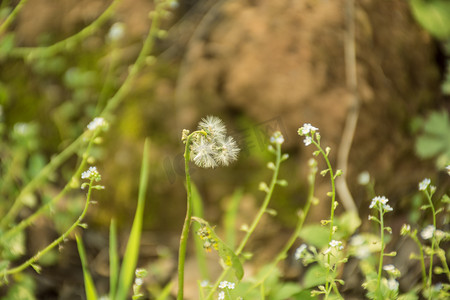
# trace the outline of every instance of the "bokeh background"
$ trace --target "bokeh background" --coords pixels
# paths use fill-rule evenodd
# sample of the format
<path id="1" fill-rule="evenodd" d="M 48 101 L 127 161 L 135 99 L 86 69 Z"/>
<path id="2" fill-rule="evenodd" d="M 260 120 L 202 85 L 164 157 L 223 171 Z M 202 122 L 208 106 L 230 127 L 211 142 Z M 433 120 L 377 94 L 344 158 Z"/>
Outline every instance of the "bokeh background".
<path id="1" fill-rule="evenodd" d="M 238 223 L 250 222 L 262 198 L 257 185 L 272 174 L 264 167 L 270 157 L 266 150 L 269 134 L 279 129 L 287 139 L 283 150 L 291 156 L 282 167 L 281 177 L 289 181 L 289 187 L 276 190 L 271 207 L 278 212 L 277 216 L 265 218 L 249 247 L 256 255 L 248 271 L 272 257 L 288 237 L 296 221 L 296 212 L 305 202 L 307 161 L 311 156 L 311 148 L 305 148 L 296 130 L 305 122 L 320 128 L 323 145 L 330 145 L 334 164 L 353 95 L 346 83 L 344 37 L 346 32 L 345 1 L 307 0 L 181 0 L 173 7 L 171 16 L 164 21 L 152 55 L 122 103 L 109 117 L 111 127 L 93 153 L 106 190 L 94 193 L 98 204 L 88 212 L 89 230 L 83 232 L 99 291 L 107 291 L 108 226 L 112 216 L 119 221 L 121 244 L 125 244 L 135 211 L 142 150 L 145 137 L 151 138 L 151 175 L 139 264 L 152 270 L 146 284 L 156 289 L 173 279 L 176 273 L 176 254 L 185 211 L 182 129 L 193 130 L 204 115 L 215 115 L 222 118 L 242 149 L 239 161 L 230 167 L 208 170 L 193 167 L 192 176 L 204 201 L 206 219 L 220 228 L 222 214 L 232 194 L 237 190 L 243 193 Z M 48 46 L 71 36 L 96 20 L 112 2 L 102 0 L 33 0 L 25 5 L 10 28 L 0 36 L 0 101 L 2 129 L 2 163 L 17 158 L 15 181 L 1 191 L 6 204 L 35 173 L 57 153 L 79 136 L 117 90 L 137 56 L 151 23 L 149 15 L 155 5 L 149 0 L 122 0 L 108 20 L 80 42 L 48 55 L 37 56 L 20 54 L 16 48 Z M 433 116 L 438 120 L 433 127 L 448 139 L 450 101 L 445 89 L 448 53 L 443 39 L 422 27 L 414 16 L 409 1 L 397 0 L 388 1 L 360 0 L 355 2 L 357 92 L 360 100 L 359 117 L 350 152 L 346 178 L 361 217 L 365 221 L 370 200 L 356 179 L 361 172 L 368 171 L 375 184 L 376 194 L 387 195 L 395 211 L 388 221 L 396 231 L 409 218 L 417 218 L 415 197 L 418 182 L 426 176 L 433 178 L 441 193 L 448 189 L 450 182 L 442 167 L 449 158 L 449 143 L 430 154 L 418 146 L 418 139 L 424 135 L 424 125 Z M 74 241 L 70 241 L 48 263 L 40 276 L 35 276 L 37 299 L 81 299 L 83 294 L 81 269 Z M 82 207 L 84 194 L 75 191 L 60 201 L 54 219 L 42 218 L 28 230 L 25 255 L 31 255 L 53 239 L 72 219 Z M 45 199 L 57 193 L 68 180 L 76 166 L 77 157 L 73 157 L 40 188 L 20 217 L 28 215 Z M 328 217 L 328 205 L 325 200 L 313 210 L 308 221 L 313 222 Z M 124 26 L 124 36 L 113 44 L 108 38 L 109 29 L 118 22 Z M 301 275 L 297 265 L 285 263 L 286 278 L 294 281 Z M 186 296 L 195 299 L 197 275 L 193 266 Z M 326 179 L 318 178 L 317 195 L 322 198 L 330 188 Z M 17 1 L 1 1 L 1 19 Z M 211 255 L 213 269 L 219 267 Z"/>

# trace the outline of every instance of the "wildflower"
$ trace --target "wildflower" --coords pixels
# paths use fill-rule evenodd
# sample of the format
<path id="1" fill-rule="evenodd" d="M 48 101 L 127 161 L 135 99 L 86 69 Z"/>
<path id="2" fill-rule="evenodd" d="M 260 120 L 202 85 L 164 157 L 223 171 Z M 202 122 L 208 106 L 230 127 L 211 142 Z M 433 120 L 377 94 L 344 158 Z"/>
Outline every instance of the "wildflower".
<path id="1" fill-rule="evenodd" d="M 81 174 L 81 178 L 84 179 L 94 180 L 98 182 L 99 181 L 101 180 L 101 176 L 98 171 L 96 167 L 95 166 L 91 166 L 89 169 Z"/>
<path id="2" fill-rule="evenodd" d="M 392 290 L 393 291 L 399 290 L 398 289 L 399 285 L 398 281 L 393 278 L 389 278 L 391 279 L 388 279 L 387 284 L 388 289 Z"/>
<path id="3" fill-rule="evenodd" d="M 383 209 L 387 212 L 391 211 L 393 210 L 391 206 L 386 203 L 389 201 L 385 196 L 377 196 L 373 198 L 371 203 L 369 207 L 369 208 L 373 208 L 375 206 L 381 205 L 382 209 Z"/>
<path id="4" fill-rule="evenodd" d="M 431 182 L 432 181 L 428 178 L 426 178 L 422 180 L 419 184 L 419 191 L 425 191 L 430 184 Z"/>
<path id="5" fill-rule="evenodd" d="M 223 289 L 227 287 L 228 282 L 226 281 L 221 281 L 218 287 L 221 289 Z"/>
<path id="6" fill-rule="evenodd" d="M 297 249 L 296 248 L 295 254 L 294 256 L 296 260 L 300 260 L 302 257 L 302 253 L 307 249 L 307 245 L 305 244 L 300 245 Z"/>
<path id="7" fill-rule="evenodd" d="M 284 138 L 282 134 L 280 133 L 282 132 L 276 131 L 270 138 L 270 142 L 274 144 L 279 144 L 280 146 L 283 142 L 284 144 Z"/>
<path id="8" fill-rule="evenodd" d="M 423 239 L 427 240 L 432 238 L 434 234 L 435 230 L 435 227 L 432 225 L 428 225 L 422 230 L 420 234 Z"/>
<path id="9" fill-rule="evenodd" d="M 234 289 L 235 287 L 235 283 L 229 282 L 228 281 L 227 288 L 230 289 Z"/>
<path id="10" fill-rule="evenodd" d="M 313 126 L 309 123 L 305 123 L 300 129 L 299 127 L 298 134 L 302 136 L 304 135 L 307 135 L 308 133 L 318 131 L 319 129 Z"/>
<path id="11" fill-rule="evenodd" d="M 101 127 L 106 128 L 108 124 L 107 123 L 104 118 L 100 117 L 95 117 L 87 126 L 87 128 L 91 131 L 97 130 L 96 129 Z"/>
<path id="12" fill-rule="evenodd" d="M 341 250 L 345 247 L 342 246 L 342 242 L 341 241 L 333 240 L 332 241 L 328 243 L 330 247 L 325 250 L 324 253 L 324 254 L 328 254 L 333 248 L 340 250 Z"/>
<path id="13" fill-rule="evenodd" d="M 198 128 L 199 130 L 203 130 L 209 135 L 216 138 L 225 138 L 226 132 L 226 128 L 223 122 L 220 118 L 213 116 L 208 116 L 205 118 L 203 118 L 199 124 Z"/>
<path id="14" fill-rule="evenodd" d="M 307 136 L 303 141 L 305 145 L 305 146 L 309 146 L 312 142 L 312 138 L 309 136 Z"/>
<path id="15" fill-rule="evenodd" d="M 222 292 L 219 292 L 218 296 L 218 300 L 224 300 L 225 299 L 225 295 L 224 291 L 220 291 Z"/>
<path id="16" fill-rule="evenodd" d="M 446 166 L 446 170 L 448 174 L 449 176 L 450 174 L 450 165 L 448 165 Z"/>

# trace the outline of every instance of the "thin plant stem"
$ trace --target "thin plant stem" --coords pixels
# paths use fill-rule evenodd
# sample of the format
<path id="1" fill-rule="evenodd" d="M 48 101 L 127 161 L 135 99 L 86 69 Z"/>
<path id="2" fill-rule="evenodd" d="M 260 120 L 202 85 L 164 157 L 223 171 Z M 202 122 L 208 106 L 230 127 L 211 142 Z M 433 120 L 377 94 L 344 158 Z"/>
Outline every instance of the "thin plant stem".
<path id="1" fill-rule="evenodd" d="M 427 284 L 427 279 L 426 268 L 425 264 L 423 247 L 422 245 L 415 234 L 410 234 L 411 238 L 415 241 L 419 249 L 420 255 L 421 270 L 422 276 L 422 287 L 425 288 Z"/>
<path id="2" fill-rule="evenodd" d="M 384 224 L 384 210 L 381 203 L 378 203 L 379 213 L 379 219 L 381 232 L 380 233 L 381 246 L 379 262 L 378 270 L 377 285 L 377 293 L 381 293 L 380 287 L 381 283 L 381 278 L 383 265 L 384 251 L 385 247 L 384 238 L 384 229 L 385 231 Z"/>
<path id="3" fill-rule="evenodd" d="M 3 275 L 8 275 L 16 273 L 21 271 L 32 265 L 38 261 L 43 255 L 47 253 L 52 249 L 64 241 L 68 236 L 76 227 L 80 225 L 86 214 L 90 203 L 92 189 L 92 185 L 95 179 L 93 177 L 90 181 L 88 191 L 84 208 L 81 214 L 71 227 L 58 238 L 56 239 L 50 244 L 42 250 L 38 252 L 32 257 L 26 261 L 22 264 L 14 268 L 3 271 Z"/>
<path id="4" fill-rule="evenodd" d="M 428 289 L 431 289 L 432 279 L 434 250 L 436 245 L 436 239 L 435 234 L 433 231 L 433 233 L 430 257 L 430 261 L 428 273 L 428 278 L 427 285 Z M 436 230 L 436 213 L 432 200 L 432 196 L 427 190 L 426 192 L 427 200 L 428 200 L 430 207 L 432 211 L 433 222 L 434 230 L 435 232 Z M 429 296 L 428 299 L 431 299 L 432 292 L 429 292 Z"/>
<path id="5" fill-rule="evenodd" d="M 11 56 L 18 57 L 23 57 L 29 55 L 33 57 L 45 56 L 49 57 L 55 55 L 60 52 L 76 45 L 92 34 L 102 26 L 113 14 L 117 6 L 121 0 L 114 0 L 110 5 L 97 19 L 77 33 L 65 39 L 54 44 L 49 46 L 35 47 L 19 47 L 12 50 Z M 21 0 L 26 1 L 28 0 Z"/>
<path id="6" fill-rule="evenodd" d="M 253 232 L 254 232 L 262 217 L 266 211 L 271 199 L 277 181 L 280 165 L 282 160 L 281 155 L 281 145 L 277 143 L 276 146 L 276 155 L 275 166 L 270 184 L 264 200 L 259 210 L 250 227 L 247 231 L 244 237 L 235 252 L 237 256 L 241 254 L 249 239 Z M 215 283 L 208 294 L 205 300 L 209 300 L 217 289 L 219 284 L 225 277 L 229 271 L 230 267 L 226 267 L 219 276 Z"/>
<path id="7" fill-rule="evenodd" d="M 29 0 L 21 0 L 16 6 L 13 10 L 8 16 L 4 22 L 0 25 L 0 36 L 4 33 L 12 22 L 13 22 L 17 15 L 23 7 L 27 2 Z"/>

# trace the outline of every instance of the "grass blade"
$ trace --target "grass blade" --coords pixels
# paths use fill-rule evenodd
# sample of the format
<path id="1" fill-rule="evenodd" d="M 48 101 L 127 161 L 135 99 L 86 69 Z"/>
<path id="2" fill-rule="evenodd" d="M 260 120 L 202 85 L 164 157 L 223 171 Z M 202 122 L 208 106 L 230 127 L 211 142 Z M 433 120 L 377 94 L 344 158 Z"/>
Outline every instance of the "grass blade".
<path id="1" fill-rule="evenodd" d="M 85 286 L 86 298 L 88 300 L 96 300 L 97 298 L 97 294 L 93 280 L 89 271 L 87 268 L 87 262 L 85 250 L 83 243 L 81 238 L 80 238 L 76 234 L 76 238 L 77 246 L 82 266 L 83 273 Z"/>
<path id="2" fill-rule="evenodd" d="M 119 260 L 118 249 L 117 234 L 116 223 L 114 219 L 112 219 L 110 224 L 109 243 L 110 241 L 109 248 L 110 274 L 110 286 L 109 299 L 115 299 L 116 294 L 117 290 L 117 286 L 119 275 Z"/>
<path id="3" fill-rule="evenodd" d="M 141 235 L 145 202 L 145 198 L 148 182 L 149 173 L 148 158 L 149 151 L 148 147 L 148 139 L 146 139 L 144 146 L 142 165 L 141 169 L 139 190 L 138 203 L 132 227 L 129 239 L 126 248 L 120 272 L 117 294 L 115 299 L 120 300 L 125 300 L 131 287 L 134 277 L 139 252 L 140 240 Z"/>

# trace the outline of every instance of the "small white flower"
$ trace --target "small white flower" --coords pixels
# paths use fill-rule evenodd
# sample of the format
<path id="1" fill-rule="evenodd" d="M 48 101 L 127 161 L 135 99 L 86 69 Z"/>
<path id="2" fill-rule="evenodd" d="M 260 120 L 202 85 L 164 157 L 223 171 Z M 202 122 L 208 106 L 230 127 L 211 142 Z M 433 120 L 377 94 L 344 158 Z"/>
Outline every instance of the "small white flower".
<path id="1" fill-rule="evenodd" d="M 228 281 L 227 288 L 230 289 L 234 289 L 235 287 L 235 283 L 229 282 Z"/>
<path id="2" fill-rule="evenodd" d="M 306 136 L 304 140 L 303 141 L 305 145 L 305 146 L 309 146 L 312 142 L 312 138 L 310 136 Z"/>
<path id="3" fill-rule="evenodd" d="M 435 230 L 435 227 L 432 225 L 428 225 L 422 230 L 420 234 L 423 239 L 427 240 L 432 238 L 434 234 Z"/>
<path id="4" fill-rule="evenodd" d="M 224 300 L 225 299 L 225 295 L 224 291 L 220 291 L 222 292 L 219 292 L 218 296 L 218 300 Z"/>
<path id="5" fill-rule="evenodd" d="M 87 128 L 91 131 L 93 131 L 100 127 L 106 127 L 107 125 L 107 123 L 104 118 L 100 117 L 95 117 L 87 126 Z"/>
<path id="6" fill-rule="evenodd" d="M 330 247 L 338 248 L 340 250 L 344 249 L 343 248 L 342 243 L 341 241 L 333 240 L 329 243 Z"/>
<path id="7" fill-rule="evenodd" d="M 278 144 L 280 145 L 284 143 L 284 138 L 282 134 L 280 133 L 282 132 L 276 131 L 270 138 L 270 142 L 274 144 Z"/>
<path id="8" fill-rule="evenodd" d="M 378 204 L 381 204 L 382 209 L 383 209 L 387 212 L 394 210 L 392 209 L 393 208 L 386 203 L 389 201 L 385 196 L 384 196 L 377 196 L 373 198 L 371 203 L 369 207 L 369 208 L 378 207 Z"/>
<path id="9" fill-rule="evenodd" d="M 426 178 L 422 180 L 419 184 L 419 191 L 425 191 L 430 184 L 431 182 L 432 181 L 428 178 Z"/>
<path id="10" fill-rule="evenodd" d="M 448 165 L 446 166 L 446 170 L 448 174 L 449 176 L 450 174 L 450 165 Z"/>
<path id="11" fill-rule="evenodd" d="M 300 245 L 297 249 L 296 248 L 295 254 L 294 256 L 296 260 L 300 260 L 302 256 L 302 253 L 307 249 L 307 245 L 305 244 Z"/>
<path id="12" fill-rule="evenodd" d="M 218 287 L 221 289 L 223 289 L 227 287 L 228 283 L 227 281 L 221 281 Z"/>
<path id="13" fill-rule="evenodd" d="M 81 174 L 81 178 L 83 179 L 87 179 L 92 180 L 93 178 L 96 182 L 97 181 L 101 180 L 101 176 L 98 171 L 96 167 L 95 166 L 91 166 L 87 171 L 85 171 Z"/>
<path id="14" fill-rule="evenodd" d="M 391 279 L 388 279 L 387 284 L 388 288 L 393 291 L 399 290 L 398 289 L 399 285 L 398 281 L 393 278 L 389 278 Z"/>
<path id="15" fill-rule="evenodd" d="M 205 286 L 206 288 L 209 284 L 209 281 L 207 280 L 202 280 L 200 284 L 200 286 L 204 288 Z"/>
<path id="16" fill-rule="evenodd" d="M 383 265 L 383 270 L 388 271 L 386 272 L 391 272 L 395 270 L 395 266 L 391 264 L 389 264 L 384 266 Z"/>
<path id="17" fill-rule="evenodd" d="M 317 128 L 313 126 L 309 123 L 305 123 L 298 131 L 299 135 L 307 135 L 308 133 L 318 131 L 318 128 Z"/>
<path id="18" fill-rule="evenodd" d="M 223 122 L 220 118 L 213 116 L 206 116 L 208 117 L 202 119 L 198 126 L 199 130 L 203 130 L 208 134 L 215 138 L 225 138 L 226 132 L 226 128 Z"/>

